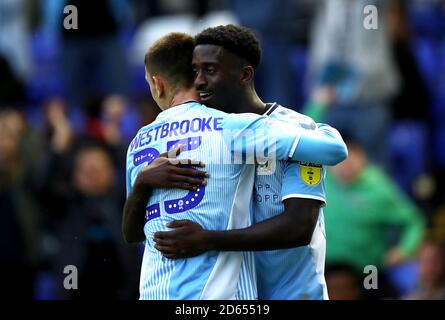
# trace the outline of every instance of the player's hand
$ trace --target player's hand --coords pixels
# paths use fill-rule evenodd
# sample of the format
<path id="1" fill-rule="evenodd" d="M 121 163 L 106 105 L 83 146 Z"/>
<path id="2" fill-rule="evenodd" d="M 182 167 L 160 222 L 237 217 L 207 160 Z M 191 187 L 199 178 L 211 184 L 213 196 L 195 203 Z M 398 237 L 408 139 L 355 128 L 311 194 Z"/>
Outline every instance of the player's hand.
<path id="1" fill-rule="evenodd" d="M 135 182 L 135 189 L 140 189 L 145 187 L 154 188 L 178 188 L 188 190 L 195 190 L 200 186 L 206 185 L 208 183 L 203 179 L 209 177 L 209 174 L 205 171 L 198 170 L 191 167 L 192 166 L 203 168 L 205 164 L 201 162 L 194 161 L 189 159 L 175 159 L 181 152 L 180 146 L 172 151 L 160 154 L 154 161 L 140 171 Z"/>
<path id="2" fill-rule="evenodd" d="M 206 240 L 206 231 L 197 223 L 187 220 L 177 220 L 167 224 L 167 227 L 175 229 L 171 231 L 161 231 L 154 233 L 153 239 L 155 243 L 155 248 L 165 257 L 172 259 L 177 259 L 193 257 L 198 255 L 208 250 L 207 246 L 208 242 Z"/>

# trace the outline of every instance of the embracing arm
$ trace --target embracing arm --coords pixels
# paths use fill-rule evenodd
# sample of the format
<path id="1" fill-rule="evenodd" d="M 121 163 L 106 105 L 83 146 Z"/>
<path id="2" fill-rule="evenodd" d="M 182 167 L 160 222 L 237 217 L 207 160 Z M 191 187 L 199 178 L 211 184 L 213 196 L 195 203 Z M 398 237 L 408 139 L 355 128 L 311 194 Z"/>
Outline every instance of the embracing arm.
<path id="1" fill-rule="evenodd" d="M 328 165 L 335 165 L 346 159 L 348 154 L 347 148 L 339 132 L 334 128 L 325 124 L 317 124 L 319 130 L 304 130 L 298 142 L 295 152 L 291 155 L 292 161 L 303 161 Z"/>
<path id="2" fill-rule="evenodd" d="M 207 184 L 204 178 L 209 176 L 207 172 L 185 167 L 192 165 L 198 167 L 202 167 L 206 166 L 202 162 L 198 162 L 187 159 L 181 159 L 179 162 L 167 157 L 167 152 L 160 155 L 151 163 L 142 169 L 138 174 L 133 187 L 125 203 L 123 212 L 122 229 L 123 236 L 126 242 L 131 243 L 143 242 L 146 238 L 144 232 L 144 216 L 148 202 L 154 188 L 177 188 L 187 190 L 196 190 L 198 186 Z M 172 152 L 176 157 L 180 152 L 180 148 Z"/>
<path id="3" fill-rule="evenodd" d="M 145 208 L 151 195 L 152 191 L 151 187 L 147 185 L 140 183 L 136 183 L 133 189 L 129 195 L 125 203 L 123 213 L 122 227 L 122 231 L 124 239 L 127 243 L 137 243 L 141 242 L 145 240 L 145 236 L 143 228 L 144 224 L 144 218 Z"/>
<path id="4" fill-rule="evenodd" d="M 228 145 L 235 154 L 251 154 L 256 157 L 262 156 L 275 158 L 277 160 L 282 160 L 296 162 L 300 161 L 326 165 L 335 165 L 346 159 L 348 153 L 346 145 L 338 131 L 334 128 L 326 124 L 317 124 L 317 130 L 308 129 L 264 116 L 256 118 L 251 116 L 247 117 L 239 113 L 230 124 L 224 123 L 227 134 L 224 135 Z"/>
<path id="5" fill-rule="evenodd" d="M 224 231 L 212 233 L 208 235 L 210 245 L 216 250 L 229 251 L 257 251 L 283 249 L 307 245 L 310 243 L 317 219 L 321 202 L 317 200 L 309 199 L 292 198 L 284 200 L 285 210 L 283 213 L 269 219 L 262 221 L 244 229 Z"/>
<path id="6" fill-rule="evenodd" d="M 255 224 L 247 228 L 221 231 L 213 231 L 205 230 L 198 224 L 194 222 L 186 220 L 175 221 L 166 226 L 174 228 L 174 231 L 158 232 L 154 234 L 155 247 L 165 256 L 169 258 L 181 258 L 195 256 L 209 250 L 230 251 L 257 251 L 283 249 L 307 245 L 310 243 L 317 219 L 321 202 L 317 200 L 296 198 L 284 200 L 285 210 L 282 214 Z"/>

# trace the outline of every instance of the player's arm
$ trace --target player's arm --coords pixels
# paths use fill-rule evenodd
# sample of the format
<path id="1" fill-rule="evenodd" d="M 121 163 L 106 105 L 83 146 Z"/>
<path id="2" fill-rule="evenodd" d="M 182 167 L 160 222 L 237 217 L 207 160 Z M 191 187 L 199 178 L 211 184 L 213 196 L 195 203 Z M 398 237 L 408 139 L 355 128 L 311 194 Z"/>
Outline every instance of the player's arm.
<path id="1" fill-rule="evenodd" d="M 317 124 L 318 130 L 303 130 L 294 153 L 290 156 L 293 161 L 302 161 L 322 164 L 327 165 L 335 165 L 345 160 L 348 154 L 347 147 L 340 134 L 336 129 L 326 124 Z"/>
<path id="2" fill-rule="evenodd" d="M 294 163 L 287 163 L 281 187 L 281 194 L 284 206 L 284 210 L 281 214 L 242 229 L 221 231 L 211 231 L 203 230 L 200 226 L 193 222 L 183 220 L 169 225 L 175 230 L 171 231 L 155 233 L 154 238 L 159 250 L 168 258 L 178 258 L 196 255 L 208 250 L 239 251 L 256 251 L 280 249 L 309 245 L 318 218 L 320 207 L 325 203 L 324 176 L 324 169 L 318 165 L 305 165 Z"/>
<path id="3" fill-rule="evenodd" d="M 145 208 L 151 195 L 152 191 L 151 187 L 140 183 L 135 183 L 133 190 L 129 194 L 124 205 L 123 213 L 122 226 L 122 231 L 124 239 L 128 243 L 137 243 L 141 242 L 145 240 L 145 236 L 143 228 L 144 226 L 144 218 Z"/>
<path id="4" fill-rule="evenodd" d="M 151 163 L 140 171 L 137 176 L 133 187 L 128 187 L 128 196 L 125 203 L 123 212 L 122 229 L 123 236 L 126 242 L 131 243 L 138 243 L 145 240 L 144 227 L 144 216 L 148 202 L 154 188 L 178 188 L 188 190 L 196 190 L 197 186 L 206 184 L 206 180 L 201 179 L 209 176 L 207 172 L 183 167 L 185 165 L 191 165 L 201 167 L 206 166 L 201 162 L 197 163 L 193 162 L 189 159 L 181 159 L 181 162 L 175 161 L 175 159 L 169 158 L 167 152 L 160 155 Z M 178 148 L 172 152 L 176 156 L 180 154 L 180 149 Z"/>
<path id="5" fill-rule="evenodd" d="M 166 225 L 170 228 L 174 228 L 173 231 L 158 232 L 154 233 L 155 248 L 161 252 L 165 257 L 173 259 L 192 257 L 211 250 L 226 251 L 259 251 L 292 248 L 309 245 L 318 217 L 319 209 L 323 202 L 313 199 L 291 198 L 284 201 L 285 209 L 283 213 L 271 218 L 242 229 L 219 231 L 204 230 L 199 224 L 188 220 L 177 220 Z"/>
<path id="6" fill-rule="evenodd" d="M 347 155 L 347 148 L 339 132 L 334 128 L 325 124 L 318 124 L 318 130 L 310 130 L 299 127 L 277 120 L 272 119 L 265 116 L 255 118 L 254 116 L 240 114 L 234 119 L 226 120 L 224 124 L 224 130 L 227 130 L 226 138 L 229 137 L 229 142 L 235 153 L 248 153 L 255 149 L 254 156 L 256 157 L 262 153 L 261 149 L 268 150 L 268 155 L 273 157 L 277 160 L 303 161 L 328 165 L 335 165 L 346 159 Z"/>

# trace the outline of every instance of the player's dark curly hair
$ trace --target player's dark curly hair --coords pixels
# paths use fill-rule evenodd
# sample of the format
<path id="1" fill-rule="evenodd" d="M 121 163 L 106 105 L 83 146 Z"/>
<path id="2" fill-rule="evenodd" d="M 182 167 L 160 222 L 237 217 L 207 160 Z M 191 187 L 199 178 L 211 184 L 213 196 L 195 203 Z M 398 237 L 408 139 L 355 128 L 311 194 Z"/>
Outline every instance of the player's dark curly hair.
<path id="1" fill-rule="evenodd" d="M 249 29 L 231 24 L 225 26 L 221 25 L 216 27 L 208 28 L 195 36 L 195 45 L 215 45 L 220 46 L 227 50 L 244 59 L 254 68 L 257 68 L 261 59 L 261 50 L 259 42 L 255 35 Z"/>

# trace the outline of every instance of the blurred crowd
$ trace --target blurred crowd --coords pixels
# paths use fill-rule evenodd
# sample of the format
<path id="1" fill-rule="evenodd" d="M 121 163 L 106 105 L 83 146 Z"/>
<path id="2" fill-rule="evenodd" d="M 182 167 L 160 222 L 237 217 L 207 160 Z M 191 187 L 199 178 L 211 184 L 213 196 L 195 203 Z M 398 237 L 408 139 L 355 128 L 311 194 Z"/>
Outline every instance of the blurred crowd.
<path id="1" fill-rule="evenodd" d="M 326 278 L 331 299 L 445 299 L 445 49 L 445 1 L 441 0 L 169 0 L 0 0 L 0 269 L 1 295 L 8 298 L 51 299 L 137 299 L 142 248 L 124 243 L 120 229 L 122 209 L 125 198 L 125 160 L 128 143 L 140 127 L 151 122 L 160 111 L 151 98 L 145 79 L 143 60 L 145 51 L 154 40 L 171 31 L 196 33 L 209 26 L 234 23 L 249 27 L 260 39 L 263 51 L 262 61 L 256 75 L 256 86 L 263 101 L 279 103 L 339 129 L 348 145 L 350 158 L 328 172 L 326 182 L 328 204 L 325 209 L 327 244 Z M 66 265 L 78 266 L 79 290 L 66 290 L 62 284 Z M 364 290 L 364 268 L 370 265 L 378 267 L 378 289 Z M 369 4 L 378 8 L 378 28 L 369 30 L 363 24 L 366 15 L 363 10 Z M 78 15 L 78 29 L 64 28 L 64 21 L 72 11 L 63 12 L 66 5 L 75 5 Z"/>

